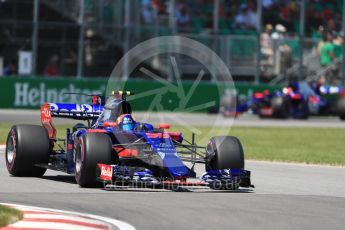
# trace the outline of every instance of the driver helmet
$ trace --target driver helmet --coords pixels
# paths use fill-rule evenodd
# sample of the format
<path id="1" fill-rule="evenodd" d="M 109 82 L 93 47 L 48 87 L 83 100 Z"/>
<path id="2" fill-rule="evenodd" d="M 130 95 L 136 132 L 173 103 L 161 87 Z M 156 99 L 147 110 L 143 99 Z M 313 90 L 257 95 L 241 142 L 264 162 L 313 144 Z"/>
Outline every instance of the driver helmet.
<path id="1" fill-rule="evenodd" d="M 136 121 L 134 119 L 131 114 L 122 114 L 124 115 L 120 115 L 117 120 L 117 123 L 120 128 L 125 131 L 130 131 L 134 130 L 136 125 Z"/>

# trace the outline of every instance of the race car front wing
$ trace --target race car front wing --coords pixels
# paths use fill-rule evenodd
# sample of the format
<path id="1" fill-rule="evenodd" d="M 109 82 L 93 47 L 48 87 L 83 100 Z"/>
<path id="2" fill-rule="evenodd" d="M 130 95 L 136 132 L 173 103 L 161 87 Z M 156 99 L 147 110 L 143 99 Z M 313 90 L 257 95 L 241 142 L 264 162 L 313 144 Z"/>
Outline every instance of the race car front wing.
<path id="1" fill-rule="evenodd" d="M 144 168 L 135 171 L 126 166 L 112 165 L 98 164 L 96 170 L 97 180 L 105 184 L 105 188 L 118 187 L 147 188 L 153 188 L 174 190 L 178 190 L 179 188 L 206 187 L 216 190 L 235 190 L 240 187 L 247 188 L 254 188 L 250 180 L 250 171 L 238 169 L 210 170 L 202 174 L 199 181 L 187 181 L 187 178 L 179 178 L 174 180 L 170 180 L 165 178 L 155 178 L 151 170 Z"/>

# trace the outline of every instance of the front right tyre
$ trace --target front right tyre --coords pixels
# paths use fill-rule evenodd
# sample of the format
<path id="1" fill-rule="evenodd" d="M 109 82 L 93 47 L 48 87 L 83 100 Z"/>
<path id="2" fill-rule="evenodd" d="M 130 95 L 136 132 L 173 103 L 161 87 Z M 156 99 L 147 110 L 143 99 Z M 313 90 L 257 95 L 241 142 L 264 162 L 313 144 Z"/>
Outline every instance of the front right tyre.
<path id="1" fill-rule="evenodd" d="M 78 184 L 82 187 L 97 187 L 101 186 L 101 183 L 97 181 L 96 174 L 96 170 L 97 164 L 105 164 L 109 165 L 113 163 L 113 152 L 111 139 L 108 135 L 101 133 L 87 133 L 87 134 L 79 138 L 78 142 L 76 146 L 75 159 L 75 178 Z"/>
<path id="2" fill-rule="evenodd" d="M 338 114 L 341 120 L 345 120 L 345 98 L 340 98 L 337 105 Z"/>
<path id="3" fill-rule="evenodd" d="M 280 97 L 276 96 L 271 99 L 272 115 L 275 118 L 285 119 L 289 118 L 291 109 L 289 101 L 286 97 Z"/>

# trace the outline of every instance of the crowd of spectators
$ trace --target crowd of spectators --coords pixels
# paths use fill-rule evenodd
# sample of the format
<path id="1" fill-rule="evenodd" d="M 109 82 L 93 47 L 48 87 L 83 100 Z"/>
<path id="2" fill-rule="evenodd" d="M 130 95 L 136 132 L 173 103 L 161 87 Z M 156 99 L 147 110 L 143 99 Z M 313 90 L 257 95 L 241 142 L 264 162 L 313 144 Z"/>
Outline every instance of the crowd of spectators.
<path id="1" fill-rule="evenodd" d="M 177 27 L 177 32 L 196 33 L 205 33 L 210 34 L 214 33 L 213 29 L 214 9 L 214 0 L 140 0 L 136 3 L 140 8 L 140 17 L 143 25 L 154 25 L 161 16 L 170 17 L 173 11 Z M 305 11 L 306 23 L 305 28 L 307 37 L 312 37 L 316 43 L 321 66 L 325 67 L 334 63 L 341 55 L 343 42 L 340 36 L 342 11 L 343 0 L 308 0 Z M 262 4 L 262 19 L 263 31 L 261 35 L 261 52 L 264 57 L 267 64 L 273 64 L 273 50 L 277 50 L 273 48 L 274 40 L 280 40 L 283 38 L 292 37 L 298 35 L 300 23 L 299 19 L 301 6 L 301 0 L 260 0 Z M 257 13 L 257 0 L 219 0 L 219 9 L 218 14 L 219 18 L 218 31 L 219 34 L 234 34 L 255 35 L 259 24 Z M 46 65 L 45 72 L 48 75 L 55 75 L 59 72 L 55 65 L 58 61 L 51 57 Z M 279 44 L 279 50 L 291 56 L 291 52 L 296 53 L 295 50 L 291 44 Z M 5 60 L 4 66 L 7 74 L 13 74 L 15 68 L 11 61 Z M 104 6 L 110 10 L 114 9 L 113 0 L 103 0 Z M 4 0 L 0 0 L 0 7 L 1 7 Z M 89 5 L 96 0 L 90 0 Z M 172 7 L 172 2 L 176 3 Z"/>
<path id="2" fill-rule="evenodd" d="M 220 0 L 219 15 L 219 21 L 220 33 L 228 34 L 235 33 L 239 31 L 255 31 L 258 26 L 257 11 L 257 0 Z M 180 28 L 185 31 L 189 29 L 190 31 L 195 33 L 207 31 L 212 31 L 213 21 L 214 0 L 175 0 L 175 15 L 176 21 Z M 318 34 L 318 29 L 321 24 L 325 29 L 339 31 L 341 26 L 341 18 L 342 0 L 329 0 L 325 1 L 319 0 L 308 0 L 306 7 L 306 31 L 307 35 L 323 37 Z M 274 25 L 279 24 L 283 25 L 286 29 L 287 34 L 298 34 L 299 30 L 299 18 L 301 6 L 301 0 L 262 0 L 262 25 L 270 24 Z M 154 22 L 158 15 L 169 15 L 172 11 L 171 0 L 141 0 L 142 11 L 142 21 L 149 24 Z"/>
<path id="3" fill-rule="evenodd" d="M 244 3 L 240 5 L 239 9 L 239 13 L 235 16 L 233 26 L 234 28 L 238 28 L 246 30 L 255 30 L 257 29 L 259 24 L 258 23 L 259 21 L 256 14 L 255 9 L 252 9 L 254 8 L 248 6 L 248 5 Z"/>
<path id="4" fill-rule="evenodd" d="M 262 6 L 262 19 L 263 31 L 261 35 L 261 53 L 264 58 L 263 65 L 270 66 L 280 66 L 279 72 L 289 67 L 291 63 L 292 56 L 299 52 L 298 43 L 294 44 L 275 41 L 290 37 L 298 37 L 300 30 L 300 18 L 301 0 L 261 0 Z M 340 36 L 342 11 L 342 0 L 308 0 L 305 9 L 305 33 L 306 37 L 312 37 L 317 47 L 321 67 L 326 67 L 332 64 L 342 54 L 342 40 Z M 219 15 L 218 33 L 223 34 L 232 34 L 255 35 L 259 24 L 257 13 L 257 0 L 219 0 Z M 175 19 L 178 26 L 177 30 L 181 32 L 200 33 L 214 33 L 213 29 L 214 9 L 214 0 L 175 0 Z M 141 0 L 146 3 L 145 9 L 149 6 L 152 11 L 151 16 L 165 15 L 170 16 L 173 7 L 170 0 Z M 146 16 L 146 12 L 143 11 L 144 22 L 149 22 L 150 16 Z"/>

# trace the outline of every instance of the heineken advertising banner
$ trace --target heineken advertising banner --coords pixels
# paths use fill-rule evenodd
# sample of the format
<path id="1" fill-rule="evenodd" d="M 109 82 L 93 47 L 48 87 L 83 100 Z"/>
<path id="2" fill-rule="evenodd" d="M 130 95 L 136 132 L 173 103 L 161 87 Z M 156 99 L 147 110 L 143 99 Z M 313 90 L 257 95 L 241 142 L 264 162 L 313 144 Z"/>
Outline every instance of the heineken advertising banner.
<path id="1" fill-rule="evenodd" d="M 107 83 L 107 79 L 91 79 L 87 78 L 83 79 L 63 78 L 45 78 L 23 77 L 21 78 L 0 78 L 0 87 L 1 93 L 0 108 L 14 108 L 37 109 L 45 102 L 68 103 L 77 103 L 86 104 L 91 102 L 91 98 L 70 93 L 97 94 L 105 94 Z M 175 92 L 167 90 L 158 96 L 158 106 L 149 109 L 152 110 L 188 111 L 188 107 L 194 107 L 199 105 L 206 104 L 210 101 L 214 101 L 217 106 L 225 89 L 219 89 L 216 85 L 209 82 L 200 82 L 194 90 L 193 94 L 189 100 L 187 105 L 184 103 L 185 108 L 180 108 L 181 102 L 185 99 Z M 132 80 L 126 82 L 124 90 L 128 90 L 135 92 L 137 96 L 141 93 L 148 92 L 162 87 L 161 83 L 152 81 L 138 80 Z M 153 99 L 157 99 L 157 94 L 153 95 L 144 96 L 134 97 L 131 101 L 134 110 L 147 110 L 152 103 Z M 268 89 L 273 90 L 278 87 L 262 85 L 257 86 L 242 84 L 236 84 L 236 90 L 239 95 L 244 96 L 249 96 L 253 92 Z M 187 92 L 192 88 L 193 82 L 183 82 L 183 90 Z M 207 107 L 202 107 L 197 111 L 207 111 Z M 113 90 L 123 90 L 119 88 Z"/>
<path id="2" fill-rule="evenodd" d="M 77 80 L 64 78 L 58 79 L 35 78 L 31 78 L 0 78 L 0 89 L 3 96 L 0 103 L 0 108 L 38 108 L 45 102 L 75 103 L 87 103 L 86 98 L 76 95 L 65 94 L 69 92 L 92 94 L 99 94 L 105 92 L 106 81 L 94 81 L 90 82 L 82 80 Z"/>

